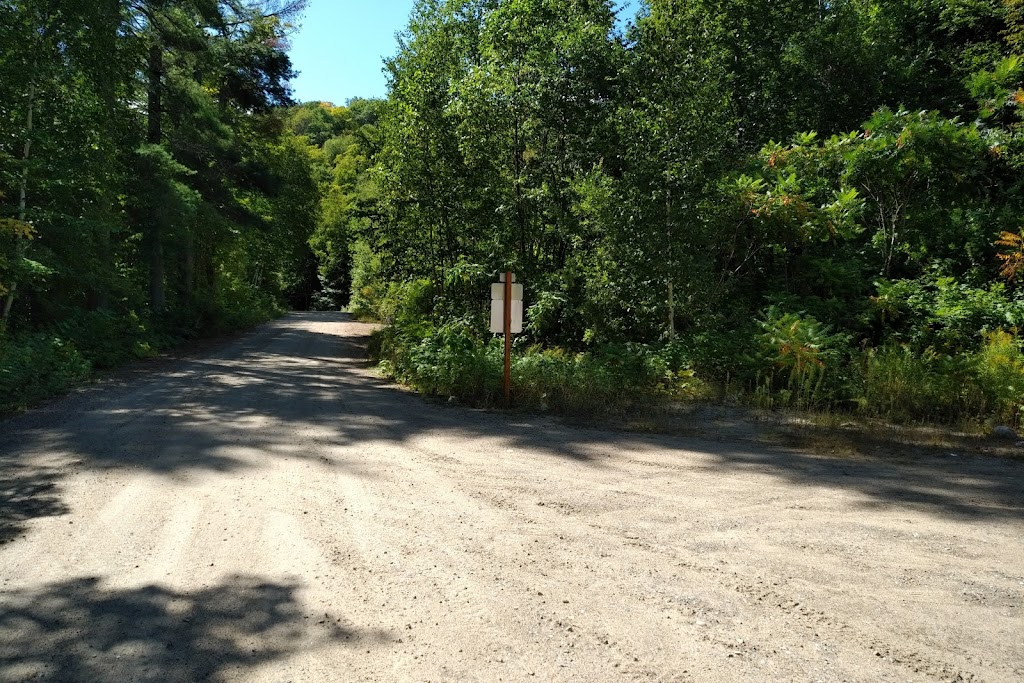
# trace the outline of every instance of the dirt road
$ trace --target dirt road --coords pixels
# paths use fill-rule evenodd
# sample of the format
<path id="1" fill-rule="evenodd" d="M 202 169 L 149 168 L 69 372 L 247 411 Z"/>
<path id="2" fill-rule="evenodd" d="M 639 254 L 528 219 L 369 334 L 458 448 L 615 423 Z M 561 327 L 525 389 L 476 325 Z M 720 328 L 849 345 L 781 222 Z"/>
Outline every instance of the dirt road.
<path id="1" fill-rule="evenodd" d="M 1024 462 L 949 456 L 922 460 L 829 459 L 746 444 L 577 429 L 542 418 L 487 413 L 428 403 L 379 379 L 363 360 L 367 328 L 335 313 L 293 314 L 200 358 L 178 361 L 135 379 L 107 383 L 0 425 L 0 680 L 69 682 L 318 681 L 1024 681 Z"/>

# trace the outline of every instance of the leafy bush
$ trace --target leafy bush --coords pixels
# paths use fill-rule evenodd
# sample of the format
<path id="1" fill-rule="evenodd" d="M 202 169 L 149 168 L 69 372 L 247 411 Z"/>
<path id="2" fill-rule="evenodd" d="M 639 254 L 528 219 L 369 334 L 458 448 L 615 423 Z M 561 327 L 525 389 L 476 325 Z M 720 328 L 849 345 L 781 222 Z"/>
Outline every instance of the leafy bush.
<path id="1" fill-rule="evenodd" d="M 433 310 L 433 287 L 429 280 L 419 280 L 389 284 L 384 295 L 377 304 L 376 312 L 379 319 L 390 324 L 395 324 L 401 327 L 415 326 L 429 318 Z"/>
<path id="2" fill-rule="evenodd" d="M 96 311 L 77 311 L 57 327 L 61 337 L 72 341 L 81 354 L 95 368 L 110 368 L 132 359 L 149 356 L 154 353 L 157 341 L 133 310 L 122 315 L 109 310 Z"/>
<path id="3" fill-rule="evenodd" d="M 552 410 L 570 414 L 600 414 L 655 404 L 669 398 L 692 398 L 702 393 L 703 385 L 688 367 L 681 366 L 679 350 L 673 347 L 656 348 L 633 344 L 604 345 L 590 352 L 573 352 L 558 348 L 517 348 L 511 363 L 513 402 L 517 407 Z M 391 325 L 375 335 L 372 352 L 380 361 L 384 372 L 426 394 L 455 397 L 475 405 L 499 405 L 503 400 L 503 342 L 501 338 L 484 339 L 470 321 L 460 320 L 437 327 L 411 324 Z"/>
<path id="4" fill-rule="evenodd" d="M 274 297 L 243 285 L 223 289 L 213 304 L 178 308 L 168 314 L 156 325 L 144 320 L 135 312 L 118 313 L 110 310 L 78 311 L 59 324 L 55 331 L 5 337 L 0 333 L 0 412 L 24 408 L 47 397 L 61 393 L 73 384 L 86 378 L 92 368 L 112 368 L 130 360 L 150 356 L 183 340 L 211 334 L 220 334 L 247 328 L 281 314 L 282 310 Z"/>
<path id="5" fill-rule="evenodd" d="M 349 308 L 353 315 L 361 319 L 381 319 L 379 309 L 382 301 L 388 290 L 388 283 L 383 279 L 382 267 L 380 259 L 365 242 L 356 242 L 352 248 L 352 287 Z"/>
<path id="6" fill-rule="evenodd" d="M 91 367 L 73 345 L 56 336 L 38 333 L 7 340 L 0 338 L 0 413 L 20 409 L 37 402 L 49 396 L 61 393 L 88 376 Z"/>
<path id="7" fill-rule="evenodd" d="M 987 412 L 1000 421 L 1018 423 L 1024 410 L 1024 354 L 1021 349 L 1021 340 L 1014 335 L 1002 330 L 986 334 L 983 346 L 975 356 L 975 373 L 981 388 L 985 392 L 989 405 Z"/>
<path id="8" fill-rule="evenodd" d="M 502 352 L 496 345 L 483 343 L 465 324 L 457 322 L 439 328 L 410 348 L 406 370 L 407 379 L 419 390 L 427 394 L 452 395 L 475 404 L 489 404 L 495 402 L 502 389 Z"/>
<path id="9" fill-rule="evenodd" d="M 284 310 L 278 299 L 268 293 L 241 284 L 234 287 L 228 288 L 219 293 L 215 319 L 197 328 L 204 334 L 221 334 L 249 328 L 282 315 Z"/>
<path id="10" fill-rule="evenodd" d="M 281 315 L 285 312 L 280 300 L 271 294 L 252 287 L 233 278 L 225 278 L 215 294 L 198 298 L 189 305 L 180 306 L 167 310 L 155 321 L 146 326 L 153 329 L 147 336 L 148 346 L 153 350 L 169 349 L 185 341 L 226 334 L 250 328 Z"/>
<path id="11" fill-rule="evenodd" d="M 1009 326 L 1024 325 L 1024 302 L 1019 295 L 1012 295 L 1002 283 L 992 283 L 983 288 L 974 287 L 950 277 L 929 277 L 916 280 L 880 281 L 876 283 L 878 294 L 872 300 L 880 324 L 885 327 L 887 339 L 893 342 L 906 343 L 920 354 L 930 347 L 947 354 L 977 349 L 982 340 L 982 334 Z"/>
<path id="12" fill-rule="evenodd" d="M 950 422 L 981 407 L 982 400 L 975 390 L 975 383 L 971 381 L 970 367 L 962 358 L 938 354 L 932 351 L 917 355 L 909 347 L 888 346 L 878 349 L 870 349 L 864 355 L 861 362 L 863 389 L 857 400 L 863 413 L 900 421 L 925 421 Z"/>
<path id="13" fill-rule="evenodd" d="M 644 345 L 604 345 L 591 352 L 574 353 L 559 349 L 531 349 L 513 361 L 513 385 L 517 404 L 532 407 L 542 407 L 569 414 L 602 413 L 646 407 L 654 407 L 668 399 L 693 399 L 703 394 L 704 386 L 689 367 L 673 367 L 671 352 Z"/>
<path id="14" fill-rule="evenodd" d="M 941 354 L 931 350 L 916 355 L 909 347 L 890 346 L 866 351 L 861 363 L 863 387 L 859 400 L 861 409 L 866 413 L 891 419 L 953 423 L 982 421 L 1019 422 L 1024 401 L 1024 355 L 1020 348 L 1020 340 L 1010 333 L 1001 330 L 985 334 L 983 346 L 976 352 L 953 355 Z"/>
<path id="15" fill-rule="evenodd" d="M 317 311 L 337 311 L 342 308 L 345 297 L 348 293 L 342 290 L 325 287 L 321 290 L 313 293 L 310 305 L 310 310 Z"/>
<path id="16" fill-rule="evenodd" d="M 830 327 L 822 324 L 813 317 L 795 313 L 784 313 L 772 305 L 766 310 L 760 324 L 762 332 L 759 338 L 764 353 L 761 357 L 762 368 L 766 364 L 755 394 L 762 404 L 770 407 L 776 405 L 809 408 L 834 403 L 841 390 L 843 382 L 842 368 L 848 354 L 849 336 L 833 333 Z"/>

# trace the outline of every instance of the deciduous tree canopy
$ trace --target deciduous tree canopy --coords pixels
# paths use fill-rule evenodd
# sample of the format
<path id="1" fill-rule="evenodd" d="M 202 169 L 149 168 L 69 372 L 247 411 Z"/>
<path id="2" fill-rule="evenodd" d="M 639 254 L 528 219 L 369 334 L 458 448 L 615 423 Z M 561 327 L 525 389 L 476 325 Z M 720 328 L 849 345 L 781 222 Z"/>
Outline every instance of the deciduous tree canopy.
<path id="1" fill-rule="evenodd" d="M 387 99 L 291 105 L 287 35 L 300 4 L 251 0 L 98 0 L 80 3 L 0 1 L 0 292 L 7 337 L 54 329 L 96 363 L 106 334 L 150 345 L 156 335 L 185 336 L 258 319 L 279 304 L 333 308 L 348 304 L 396 322 L 387 354 L 400 375 L 438 391 L 454 386 L 435 379 L 487 371 L 486 286 L 495 271 L 513 269 L 527 285 L 527 329 L 519 349 L 584 362 L 598 375 L 641 358 L 655 385 L 692 376 L 773 405 L 904 406 L 913 417 L 1018 419 L 1024 372 L 1017 327 L 1024 323 L 1021 271 L 1024 83 L 1024 13 L 1020 0 L 648 0 L 624 29 L 608 0 L 419 0 L 387 64 Z"/>
<path id="2" fill-rule="evenodd" d="M 539 0 L 437 0 L 418 3 L 397 55 L 388 64 L 392 88 L 383 112 L 374 176 L 379 186 L 379 211 L 363 234 L 369 271 L 398 283 L 423 279 L 427 287 L 395 286 L 383 310 L 418 310 L 409 334 L 392 336 L 391 360 L 408 379 L 459 370 L 459 348 L 487 348 L 482 337 L 484 287 L 494 272 L 511 268 L 528 284 L 528 330 L 523 345 L 600 356 L 617 345 L 638 343 L 680 369 L 776 404 L 865 406 L 884 374 L 916 372 L 938 386 L 915 416 L 962 416 L 1000 406 L 1006 419 L 1018 413 L 1024 386 L 1017 328 L 1024 320 L 1018 263 L 1021 225 L 1021 10 L 1018 1 L 942 2 L 930 0 L 687 0 L 649 0 L 625 31 L 619 31 L 608 2 Z M 998 372 L 1017 378 L 996 388 L 976 380 L 994 345 L 1011 352 Z"/>

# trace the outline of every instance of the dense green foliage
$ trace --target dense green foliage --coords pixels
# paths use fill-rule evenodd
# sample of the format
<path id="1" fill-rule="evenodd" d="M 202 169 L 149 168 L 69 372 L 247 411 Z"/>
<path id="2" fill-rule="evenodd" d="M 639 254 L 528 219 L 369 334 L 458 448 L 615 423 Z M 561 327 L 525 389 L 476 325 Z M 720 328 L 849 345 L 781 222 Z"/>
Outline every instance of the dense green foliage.
<path id="1" fill-rule="evenodd" d="M 1023 176 L 1024 14 L 1019 1 L 818 0 L 649 0 L 623 32 L 605 0 L 423 0 L 417 4 L 397 55 L 389 62 L 390 92 L 377 125 L 374 162 L 364 173 L 375 194 L 364 194 L 354 262 L 354 303 L 394 323 L 380 341 L 386 369 L 426 391 L 486 402 L 495 400 L 499 353 L 485 332 L 488 284 L 496 272 L 511 268 L 527 286 L 527 331 L 517 342 L 518 399 L 524 403 L 558 402 L 553 384 L 573 387 L 569 394 L 619 397 L 688 391 L 699 377 L 723 396 L 743 396 L 762 405 L 846 409 L 906 419 L 1019 421 L 1024 394 L 1020 328 L 1024 320 Z"/>
<path id="2" fill-rule="evenodd" d="M 20 408 L 64 391 L 75 382 L 85 378 L 89 371 L 89 364 L 75 348 L 60 338 L 47 334 L 36 334 L 21 337 L 13 341 L 6 339 L 0 340 L 0 413 Z"/>
<path id="3" fill-rule="evenodd" d="M 320 203 L 320 211 L 309 243 L 316 255 L 318 281 L 311 307 L 335 311 L 347 303 L 353 286 L 352 253 L 359 248 L 359 240 L 375 210 L 377 195 L 374 182 L 368 171 L 377 148 L 377 122 L 382 101 L 355 98 L 349 101 L 346 106 L 335 106 L 320 102 L 304 104 L 292 110 L 287 119 L 288 128 L 303 145 L 311 161 Z"/>
<path id="4" fill-rule="evenodd" d="M 287 305 L 304 306 L 317 288 L 316 260 L 307 241 L 321 219 L 321 191 L 308 145 L 287 128 L 288 78 L 293 74 L 286 51 L 289 22 L 302 5 L 264 0 L 94 0 L 71 3 L 48 0 L 0 1 L 0 410 L 26 404 L 81 378 L 89 367 L 109 367 L 188 338 L 242 328 L 277 314 Z"/>
<path id="5" fill-rule="evenodd" d="M 706 394 L 704 384 L 688 369 L 678 370 L 680 348 L 674 345 L 654 346 L 628 343 L 605 344 L 583 351 L 525 345 L 519 338 L 511 369 L 515 401 L 518 406 L 584 416 L 668 400 L 697 398 Z M 371 351 L 386 372 L 425 393 L 456 397 L 481 405 L 499 405 L 502 400 L 503 344 L 499 339 L 483 340 L 477 327 L 464 320 L 452 320 L 437 327 L 429 319 L 434 299 L 429 281 L 421 280 L 400 284 L 392 283 L 379 301 L 375 311 L 393 323 L 376 335 Z"/>
<path id="6" fill-rule="evenodd" d="M 245 326 L 287 307 L 350 310 L 389 322 L 375 349 L 389 372 L 424 391 L 490 405 L 500 394 L 500 346 L 486 331 L 488 285 L 499 271 L 512 269 L 526 286 L 526 329 L 515 345 L 515 400 L 521 405 L 581 413 L 704 394 L 770 406 L 839 409 L 909 420 L 1019 422 L 1024 401 L 1024 4 L 1019 0 L 648 0 L 628 25 L 617 21 L 610 0 L 418 0 L 394 57 L 387 61 L 388 99 L 290 105 L 287 22 L 299 7 L 263 0 L 108 0 L 77 3 L 0 1 L 0 389 L 30 397 L 76 379 L 88 365 L 109 366 L 188 337 Z"/>

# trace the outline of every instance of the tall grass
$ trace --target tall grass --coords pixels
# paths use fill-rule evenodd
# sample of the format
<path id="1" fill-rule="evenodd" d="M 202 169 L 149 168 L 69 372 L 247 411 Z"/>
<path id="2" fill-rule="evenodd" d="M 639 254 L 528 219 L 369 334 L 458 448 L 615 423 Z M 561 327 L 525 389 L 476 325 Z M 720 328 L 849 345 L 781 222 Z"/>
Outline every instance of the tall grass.
<path id="1" fill-rule="evenodd" d="M 985 341 L 975 360 L 975 371 L 980 385 L 984 388 L 989 405 L 989 412 L 1002 421 L 1019 424 L 1024 413 L 1024 354 L 1021 342 L 1016 336 L 1005 331 L 1000 330 L 985 335 Z"/>
<path id="2" fill-rule="evenodd" d="M 913 421 L 954 422 L 969 414 L 981 415 L 984 401 L 971 376 L 969 365 L 963 358 L 945 356 L 930 352 L 915 354 L 907 347 L 890 346 L 877 349 L 870 349 L 860 358 L 862 386 L 856 401 L 863 414 L 904 422 Z"/>
<path id="3" fill-rule="evenodd" d="M 866 351 L 860 360 L 862 385 L 858 400 L 861 411 L 867 414 L 893 420 L 950 423 L 981 422 L 985 421 L 1019 424 L 1024 403 L 1024 359 L 1018 338 L 1005 330 L 985 333 L 983 343 L 977 352 L 946 356 L 932 351 L 916 354 L 906 347 L 891 346 Z"/>

